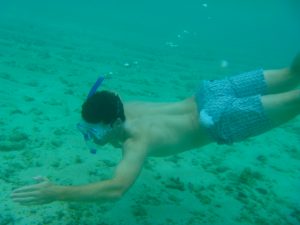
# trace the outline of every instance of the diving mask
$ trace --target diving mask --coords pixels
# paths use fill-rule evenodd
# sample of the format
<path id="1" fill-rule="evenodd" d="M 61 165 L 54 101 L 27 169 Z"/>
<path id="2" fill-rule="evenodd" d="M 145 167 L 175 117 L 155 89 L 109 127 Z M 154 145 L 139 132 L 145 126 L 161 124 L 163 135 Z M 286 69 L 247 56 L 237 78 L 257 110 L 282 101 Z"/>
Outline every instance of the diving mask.
<path id="1" fill-rule="evenodd" d="M 96 124 L 88 123 L 84 121 L 81 122 L 77 124 L 77 129 L 83 134 L 84 138 L 85 141 L 92 154 L 95 154 L 97 150 L 96 144 L 93 142 L 96 140 L 101 141 L 112 128 L 108 125 Z M 102 83 L 105 78 L 103 77 L 105 76 L 100 76 L 92 87 L 88 94 L 87 99 L 88 99 L 94 95 Z"/>

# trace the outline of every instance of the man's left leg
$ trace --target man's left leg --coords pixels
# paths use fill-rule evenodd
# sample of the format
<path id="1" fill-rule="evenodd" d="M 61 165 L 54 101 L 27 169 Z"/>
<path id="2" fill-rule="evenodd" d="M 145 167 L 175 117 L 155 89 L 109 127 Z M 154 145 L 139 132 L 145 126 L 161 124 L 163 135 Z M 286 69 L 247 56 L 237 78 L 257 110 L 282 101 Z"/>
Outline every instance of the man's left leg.
<path id="1" fill-rule="evenodd" d="M 300 112 L 300 90 L 294 90 L 288 92 L 277 94 L 266 95 L 261 97 L 262 104 L 265 112 L 268 118 L 273 122 L 275 126 L 278 126 L 286 122 L 287 122 L 297 116 Z"/>

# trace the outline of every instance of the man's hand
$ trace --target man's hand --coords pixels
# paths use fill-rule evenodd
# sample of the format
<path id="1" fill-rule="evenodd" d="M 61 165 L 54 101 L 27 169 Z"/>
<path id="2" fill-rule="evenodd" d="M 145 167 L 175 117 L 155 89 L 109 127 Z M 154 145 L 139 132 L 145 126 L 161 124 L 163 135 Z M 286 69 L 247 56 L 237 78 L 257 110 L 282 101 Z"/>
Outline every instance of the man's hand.
<path id="1" fill-rule="evenodd" d="M 50 203 L 56 200 L 56 194 L 55 189 L 56 185 L 52 184 L 47 178 L 38 176 L 33 178 L 39 183 L 34 185 L 25 186 L 21 188 L 14 190 L 11 196 L 13 200 L 14 201 L 23 205 L 34 205 L 45 204 Z"/>

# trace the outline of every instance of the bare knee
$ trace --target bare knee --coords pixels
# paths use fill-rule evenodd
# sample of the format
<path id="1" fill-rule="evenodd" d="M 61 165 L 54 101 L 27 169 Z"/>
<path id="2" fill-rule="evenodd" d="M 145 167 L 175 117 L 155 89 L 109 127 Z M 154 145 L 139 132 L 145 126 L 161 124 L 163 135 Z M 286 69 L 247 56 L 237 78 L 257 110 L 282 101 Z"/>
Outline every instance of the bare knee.
<path id="1" fill-rule="evenodd" d="M 298 54 L 294 59 L 290 67 L 276 70 L 268 70 L 264 71 L 264 77 L 267 84 L 267 92 L 268 94 L 272 94 L 284 92 L 291 90 L 297 87 L 300 82 L 300 53 L 298 53 Z"/>
<path id="2" fill-rule="evenodd" d="M 262 96 L 262 102 L 266 115 L 273 121 L 275 125 L 279 125 L 288 121 L 292 119 L 297 116 L 300 112 L 300 90 L 294 90 L 288 92 L 277 94 Z"/>

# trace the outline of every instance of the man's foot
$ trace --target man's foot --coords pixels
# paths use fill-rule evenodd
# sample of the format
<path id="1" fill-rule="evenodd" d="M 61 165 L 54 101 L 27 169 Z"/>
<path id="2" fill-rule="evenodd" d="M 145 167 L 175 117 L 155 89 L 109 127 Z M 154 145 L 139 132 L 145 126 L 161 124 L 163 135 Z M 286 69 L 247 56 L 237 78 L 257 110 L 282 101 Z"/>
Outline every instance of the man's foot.
<path id="1" fill-rule="evenodd" d="M 292 64 L 291 67 L 291 73 L 294 75 L 299 75 L 300 77 L 300 53 L 298 53 L 294 59 Z"/>

